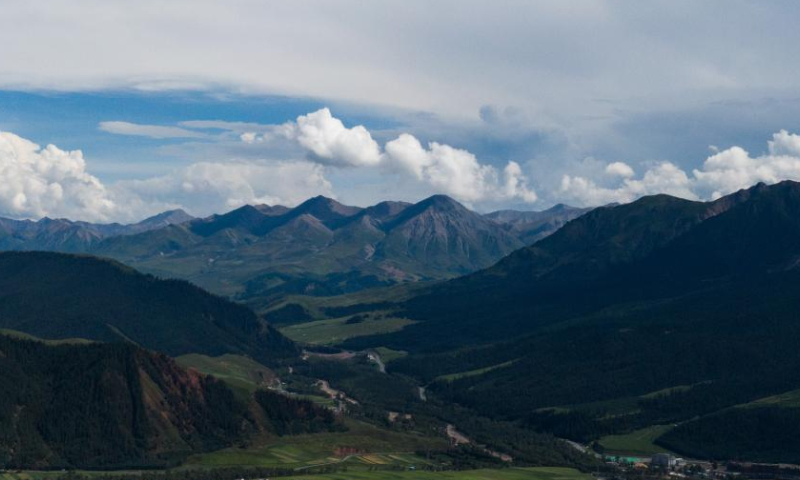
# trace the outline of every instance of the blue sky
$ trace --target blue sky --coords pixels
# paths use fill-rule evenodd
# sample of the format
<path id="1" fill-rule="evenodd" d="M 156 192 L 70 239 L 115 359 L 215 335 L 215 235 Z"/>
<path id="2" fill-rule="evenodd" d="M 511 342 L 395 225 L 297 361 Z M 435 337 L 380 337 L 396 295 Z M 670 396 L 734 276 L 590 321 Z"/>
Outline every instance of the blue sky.
<path id="1" fill-rule="evenodd" d="M 800 33 L 794 24 L 800 10 L 797 2 L 677 1 L 632 2 L 589 0 L 583 2 L 393 1 L 369 3 L 341 0 L 331 2 L 177 1 L 171 3 L 79 0 L 73 3 L 8 1 L 0 20 L 0 173 L 0 215 L 21 218 L 63 216 L 100 221 L 131 221 L 164 208 L 182 207 L 200 216 L 254 202 L 294 204 L 313 194 L 327 194 L 352 204 L 366 205 L 386 198 L 414 201 L 434 193 L 446 193 L 482 212 L 499 208 L 542 209 L 559 202 L 594 205 L 663 192 L 694 199 L 710 199 L 757 182 L 800 177 L 800 64 L 795 59 Z"/>
<path id="2" fill-rule="evenodd" d="M 183 139 L 156 139 L 138 136 L 114 135 L 99 129 L 100 122 L 121 120 L 134 123 L 161 125 L 173 125 L 186 120 L 215 120 L 263 123 L 281 123 L 324 106 L 324 102 L 301 98 L 256 96 L 222 98 L 214 92 L 179 91 L 159 92 L 113 91 L 104 90 L 92 92 L 22 91 L 0 90 L 0 130 L 12 132 L 41 144 L 52 143 L 69 150 L 81 149 L 92 164 L 92 171 L 106 181 L 139 176 L 143 173 L 161 173 L 187 160 L 161 153 L 158 147 L 181 144 Z"/>

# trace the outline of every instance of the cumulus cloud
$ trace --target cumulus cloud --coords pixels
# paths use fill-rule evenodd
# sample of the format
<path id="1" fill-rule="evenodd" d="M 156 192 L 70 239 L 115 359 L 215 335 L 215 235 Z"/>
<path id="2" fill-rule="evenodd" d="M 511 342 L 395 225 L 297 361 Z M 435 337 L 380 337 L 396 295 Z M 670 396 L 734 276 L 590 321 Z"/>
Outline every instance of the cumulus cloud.
<path id="1" fill-rule="evenodd" d="M 324 108 L 317 111 L 298 117 L 294 129 L 293 136 L 299 144 L 309 150 L 324 163 L 329 163 L 339 166 L 369 166 L 378 164 L 380 160 L 380 147 L 365 127 L 360 125 L 350 128 L 346 128 L 341 120 L 332 116 L 329 108 Z"/>
<path id="2" fill-rule="evenodd" d="M 106 132 L 120 135 L 139 136 L 158 139 L 181 138 L 199 138 L 203 136 L 201 133 L 181 127 L 139 124 L 121 121 L 105 121 L 99 123 L 99 129 Z"/>
<path id="3" fill-rule="evenodd" d="M 212 121 L 185 121 L 174 127 L 132 124 L 125 122 L 104 122 L 99 125 L 101 129 L 108 132 L 166 138 L 203 136 L 207 134 L 195 130 L 215 129 L 224 131 L 217 139 L 238 139 L 239 144 L 254 152 L 266 153 L 277 151 L 291 144 L 305 156 L 307 161 L 319 166 L 347 169 L 381 167 L 376 171 L 390 175 L 400 175 L 418 182 L 435 192 L 447 194 L 467 203 L 515 201 L 530 203 L 538 199 L 518 163 L 510 161 L 502 168 L 480 162 L 472 152 L 433 141 L 424 147 L 415 136 L 405 133 L 387 143 L 384 152 L 368 130 L 362 125 L 348 127 L 326 107 L 281 124 L 263 125 L 248 123 Z"/>
<path id="4" fill-rule="evenodd" d="M 714 153 L 705 160 L 700 168 L 693 169 L 691 176 L 673 164 L 665 161 L 646 171 L 640 180 L 633 178 L 634 172 L 628 165 L 617 162 L 606 165 L 605 173 L 624 179 L 614 186 L 599 185 L 595 180 L 581 176 L 564 175 L 558 193 L 564 198 L 583 205 L 598 205 L 611 202 L 628 202 L 644 195 L 663 193 L 689 199 L 715 199 L 760 182 L 771 184 L 786 180 L 800 181 L 800 135 L 781 130 L 773 135 L 772 139 L 767 142 L 768 152 L 756 157 L 737 145 L 724 150 L 715 149 Z"/>
<path id="5" fill-rule="evenodd" d="M 787 155 L 789 156 L 800 157 L 800 135 L 788 133 L 786 130 L 782 130 L 773 135 L 773 139 L 767 143 L 769 150 L 772 155 Z"/>
<path id="6" fill-rule="evenodd" d="M 715 198 L 759 182 L 770 183 L 775 183 L 782 180 L 800 180 L 800 135 L 788 133 L 785 129 L 773 135 L 773 139 L 768 142 L 768 153 L 754 158 L 743 148 L 736 146 L 716 153 L 706 159 L 701 169 L 695 169 L 693 173 L 697 180 L 698 187 L 710 193 L 710 198 Z"/>
<path id="7" fill-rule="evenodd" d="M 385 149 L 384 161 L 388 168 L 407 173 L 429 184 L 439 192 L 448 194 L 460 200 L 468 202 L 520 199 L 526 202 L 534 202 L 537 198 L 535 192 L 527 187 L 527 180 L 517 162 L 509 162 L 501 174 L 491 165 L 480 164 L 475 156 L 468 151 L 433 142 L 425 149 L 416 138 L 409 134 L 402 134 L 398 138 L 387 143 Z"/>
<path id="8" fill-rule="evenodd" d="M 470 151 L 435 142 L 425 145 L 412 135 L 405 133 L 390 141 L 381 149 L 366 129 L 348 128 L 325 109 L 304 116 L 305 134 L 298 122 L 263 127 L 251 134 L 243 128 L 230 134 L 241 142 L 264 143 L 260 148 L 279 138 L 299 146 L 311 155 L 301 160 L 237 160 L 196 162 L 167 174 L 145 179 L 120 181 L 106 185 L 89 172 L 81 151 L 64 151 L 53 145 L 43 147 L 11 133 L 0 132 L 0 215 L 18 218 L 61 217 L 93 221 L 134 221 L 168 208 L 182 207 L 198 215 L 224 211 L 246 204 L 262 203 L 294 205 L 311 196 L 319 194 L 334 196 L 334 187 L 325 176 L 332 166 L 343 167 L 344 174 L 360 167 L 383 177 L 383 183 L 405 178 L 435 192 L 444 193 L 470 204 L 516 201 L 533 202 L 538 199 L 520 165 L 511 160 L 502 168 L 482 163 Z M 548 199 L 582 205 L 599 205 L 615 202 L 629 202 L 645 195 L 664 193 L 689 199 L 713 199 L 759 182 L 774 183 L 788 179 L 800 181 L 800 136 L 781 129 L 768 141 L 766 153 L 755 156 L 738 146 L 716 151 L 689 174 L 671 162 L 655 163 L 640 176 L 628 165 L 619 161 L 593 167 L 590 174 L 566 174 L 549 190 L 553 195 Z"/>
<path id="9" fill-rule="evenodd" d="M 251 162 L 236 161 L 222 162 L 199 162 L 164 175 L 142 180 L 128 180 L 106 185 L 89 173 L 81 151 L 64 151 L 53 145 L 43 148 L 28 140 L 7 132 L 0 132 L 0 215 L 16 218 L 64 217 L 72 219 L 98 222 L 119 221 L 136 221 L 169 208 L 181 207 L 201 215 L 228 210 L 246 204 L 264 203 L 294 205 L 311 196 L 321 194 L 333 196 L 332 186 L 324 175 L 324 166 L 307 161 Z"/>
<path id="10" fill-rule="evenodd" d="M 663 162 L 647 171 L 641 179 L 625 178 L 620 186 L 612 187 L 599 186 L 594 180 L 583 177 L 564 175 L 561 182 L 559 193 L 564 199 L 578 204 L 596 206 L 615 202 L 624 203 L 632 201 L 642 196 L 663 193 L 689 199 L 697 199 L 696 195 L 692 190 L 692 182 L 685 172 L 670 162 Z"/>
<path id="11" fill-rule="evenodd" d="M 89 220 L 107 220 L 113 216 L 117 208 L 110 193 L 100 181 L 86 171 L 86 165 L 81 151 L 64 151 L 51 144 L 42 149 L 39 145 L 10 133 L 0 131 L 0 212 L 15 217 L 32 217 L 36 218 L 44 216 L 82 218 Z"/>
<path id="12" fill-rule="evenodd" d="M 148 211 L 152 213 L 179 206 L 188 207 L 194 212 L 205 214 L 223 212 L 246 204 L 295 205 L 314 195 L 334 195 L 331 183 L 325 178 L 323 166 L 305 161 L 258 162 L 231 161 L 227 162 L 200 162 L 175 170 L 169 174 L 148 179 L 122 181 L 115 184 L 115 193 L 136 211 Z"/>
<path id="13" fill-rule="evenodd" d="M 612 176 L 616 176 L 626 178 L 634 177 L 635 173 L 632 167 L 623 162 L 614 162 L 609 164 L 605 168 L 605 173 Z"/>
<path id="14" fill-rule="evenodd" d="M 336 167 L 381 167 L 381 172 L 403 175 L 427 185 L 438 193 L 445 193 L 465 202 L 520 200 L 524 202 L 534 202 L 537 198 L 519 164 L 511 161 L 500 171 L 490 164 L 481 164 L 472 152 L 432 141 L 425 148 L 414 135 L 404 133 L 385 144 L 383 152 L 368 130 L 362 126 L 346 127 L 341 120 L 333 116 L 328 107 L 299 117 L 296 121 L 274 126 L 263 134 L 252 131 L 242 132 L 239 137 L 242 142 L 249 145 L 267 143 L 269 139 L 279 137 L 290 139 L 310 153 L 309 160 Z"/>

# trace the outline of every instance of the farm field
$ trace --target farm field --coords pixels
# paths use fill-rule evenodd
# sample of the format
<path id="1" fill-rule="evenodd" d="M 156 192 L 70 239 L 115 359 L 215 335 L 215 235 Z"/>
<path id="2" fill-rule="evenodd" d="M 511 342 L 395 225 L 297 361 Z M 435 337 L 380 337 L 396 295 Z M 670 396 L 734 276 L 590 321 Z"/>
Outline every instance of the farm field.
<path id="1" fill-rule="evenodd" d="M 800 390 L 793 390 L 791 391 L 768 397 L 756 400 L 747 404 L 741 405 L 742 408 L 752 408 L 770 406 L 780 406 L 786 408 L 800 408 Z"/>
<path id="2" fill-rule="evenodd" d="M 654 443 L 656 439 L 674 427 L 671 425 L 655 425 L 626 434 L 620 435 L 612 435 L 604 437 L 599 440 L 600 445 L 605 448 L 606 454 L 617 455 L 646 456 L 667 451 L 665 448 L 659 446 Z"/>
<path id="3" fill-rule="evenodd" d="M 282 333 L 294 341 L 309 344 L 336 344 L 350 338 L 398 331 L 414 322 L 408 319 L 396 318 L 388 318 L 377 320 L 368 320 L 358 323 L 346 324 L 348 318 L 336 318 L 309 322 L 292 325 L 279 329 Z"/>
<path id="4" fill-rule="evenodd" d="M 399 350 L 395 350 L 385 347 L 378 347 L 373 349 L 381 358 L 384 363 L 389 363 L 395 360 L 406 357 L 409 354 L 405 351 Z"/>
<path id="5" fill-rule="evenodd" d="M 386 430 L 356 420 L 347 420 L 348 431 L 290 436 L 277 438 L 266 438 L 258 445 L 246 448 L 231 448 L 193 456 L 188 459 L 185 465 L 189 467 L 197 466 L 208 467 L 236 466 L 283 467 L 295 468 L 340 462 L 346 459 L 364 458 L 363 465 L 378 464 L 405 464 L 421 462 L 421 459 L 411 459 L 410 452 L 428 449 L 446 448 L 447 444 L 445 439 L 425 437 Z"/>
<path id="6" fill-rule="evenodd" d="M 188 354 L 176 358 L 177 362 L 184 367 L 193 368 L 205 374 L 212 375 L 217 378 L 224 381 L 234 387 L 243 389 L 251 393 L 260 388 L 264 388 L 274 382 L 276 378 L 274 373 L 270 369 L 247 357 L 239 355 L 230 354 L 214 357 L 198 354 Z"/>
<path id="7" fill-rule="evenodd" d="M 0 334 L 5 335 L 23 340 L 28 340 L 41 342 L 50 345 L 77 345 L 94 343 L 90 340 L 79 338 L 53 339 L 45 339 L 20 331 L 10 329 L 0 328 Z"/>
<path id="8" fill-rule="evenodd" d="M 450 374 L 444 375 L 437 377 L 437 380 L 442 380 L 450 382 L 463 378 L 481 375 L 497 369 L 509 366 L 513 364 L 516 361 L 513 360 L 503 363 L 469 371 Z"/>

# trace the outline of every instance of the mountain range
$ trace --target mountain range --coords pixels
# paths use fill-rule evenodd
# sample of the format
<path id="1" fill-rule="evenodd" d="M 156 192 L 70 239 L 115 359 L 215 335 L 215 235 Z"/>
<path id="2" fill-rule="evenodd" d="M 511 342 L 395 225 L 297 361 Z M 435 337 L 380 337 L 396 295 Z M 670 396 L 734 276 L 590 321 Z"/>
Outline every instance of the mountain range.
<path id="1" fill-rule="evenodd" d="M 770 186 L 760 184 L 712 202 L 694 202 L 664 195 L 646 197 L 629 204 L 598 208 L 572 221 L 547 238 L 512 253 L 488 269 L 425 288 L 409 300 L 395 305 L 395 315 L 416 321 L 399 332 L 355 338 L 343 343 L 348 348 L 386 347 L 412 354 L 390 364 L 390 370 L 417 377 L 430 391 L 489 416 L 522 422 L 532 428 L 584 442 L 657 424 L 679 425 L 657 439 L 660 444 L 685 455 L 770 461 L 798 461 L 792 452 L 798 442 L 780 443 L 782 424 L 800 421 L 800 413 L 791 401 L 766 401 L 774 396 L 792 399 L 800 386 L 800 357 L 796 349 L 800 336 L 797 308 L 800 303 L 800 183 L 784 182 Z M 737 435 L 732 418 L 751 429 Z"/>
<path id="2" fill-rule="evenodd" d="M 548 235 L 570 220 L 589 210 L 562 205 L 540 212 L 503 211 L 482 215 L 468 209 L 449 197 L 437 195 L 415 204 L 387 201 L 365 208 L 347 206 L 326 197 L 315 197 L 293 208 L 263 205 L 247 205 L 228 213 L 197 219 L 180 210 L 168 211 L 133 225 L 99 224 L 47 218 L 37 221 L 0 219 L 0 250 L 35 250 L 86 253 L 114 258 L 143 271 L 166 277 L 187 279 L 213 292 L 257 303 L 287 293 L 330 295 L 399 283 L 450 278 L 487 267 L 509 253 Z"/>
<path id="3" fill-rule="evenodd" d="M 94 245 L 103 239 L 114 236 L 131 235 L 189 221 L 194 218 L 182 210 L 171 210 L 148 218 L 135 224 L 125 225 L 116 223 L 108 224 L 99 224 L 63 219 L 56 219 L 44 218 L 37 221 L 0 218 L 0 250 L 33 250 L 75 252 L 86 252 Z"/>
<path id="4" fill-rule="evenodd" d="M 90 253 L 111 257 L 150 273 L 187 279 L 212 291 L 250 301 L 288 293 L 319 295 L 339 294 L 367 288 L 413 281 L 450 278 L 486 267 L 525 244 L 526 240 L 551 233 L 567 220 L 583 214 L 583 210 L 563 206 L 531 216 L 522 212 L 483 216 L 468 209 L 449 197 L 437 195 L 415 204 L 385 201 L 366 208 L 346 206 L 326 197 L 315 197 L 291 209 L 279 206 L 245 206 L 231 212 L 131 235 L 108 238 L 92 246 Z"/>

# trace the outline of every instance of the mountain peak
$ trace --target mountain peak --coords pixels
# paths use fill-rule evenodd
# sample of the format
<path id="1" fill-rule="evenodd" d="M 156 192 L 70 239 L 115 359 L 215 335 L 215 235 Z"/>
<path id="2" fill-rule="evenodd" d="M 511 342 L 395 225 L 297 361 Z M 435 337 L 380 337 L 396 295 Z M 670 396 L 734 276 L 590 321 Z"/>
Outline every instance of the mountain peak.
<path id="1" fill-rule="evenodd" d="M 320 195 L 309 199 L 299 205 L 292 210 L 298 215 L 307 213 L 313 215 L 323 222 L 340 219 L 344 217 L 349 217 L 358 213 L 362 208 L 344 205 L 331 198 Z"/>
<path id="2" fill-rule="evenodd" d="M 383 201 L 365 209 L 364 212 L 376 218 L 384 218 L 396 215 L 400 213 L 405 209 L 412 205 L 412 204 L 406 202 L 392 201 Z"/>
<path id="3" fill-rule="evenodd" d="M 431 207 L 446 210 L 466 210 L 466 207 L 454 199 L 444 194 L 437 194 L 429 197 L 416 204 L 425 207 Z"/>
<path id="4" fill-rule="evenodd" d="M 195 218 L 182 209 L 171 209 L 147 218 L 136 224 L 137 225 L 159 225 L 178 224 L 193 220 Z"/>
<path id="5" fill-rule="evenodd" d="M 222 215 L 213 215 L 209 217 L 192 222 L 191 227 L 192 231 L 197 234 L 203 236 L 209 236 L 221 230 L 232 228 L 242 228 L 252 233 L 259 232 L 265 219 L 270 217 L 259 208 L 252 205 L 245 205 Z"/>

